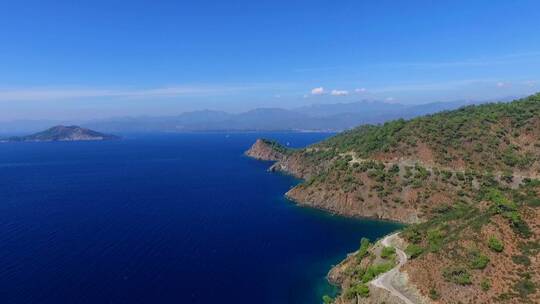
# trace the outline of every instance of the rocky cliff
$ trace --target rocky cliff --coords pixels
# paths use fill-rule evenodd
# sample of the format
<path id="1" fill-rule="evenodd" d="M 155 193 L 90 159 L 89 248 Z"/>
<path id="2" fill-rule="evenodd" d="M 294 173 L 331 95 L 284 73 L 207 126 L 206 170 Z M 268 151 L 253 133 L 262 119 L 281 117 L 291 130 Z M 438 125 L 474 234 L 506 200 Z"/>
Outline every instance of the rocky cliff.
<path id="1" fill-rule="evenodd" d="M 350 217 L 360 217 L 380 219 L 410 223 L 420 222 L 419 212 L 408 204 L 403 204 L 398 210 L 394 204 L 385 202 L 376 195 L 371 195 L 373 184 L 368 176 L 359 176 L 362 185 L 357 185 L 353 192 L 338 186 L 340 181 L 332 174 L 332 160 L 321 160 L 314 163 L 312 158 L 313 154 L 320 153 L 312 148 L 293 150 L 284 147 L 275 142 L 259 138 L 245 154 L 256 159 L 276 162 L 268 170 L 290 174 L 305 181 L 289 190 L 285 195 L 291 200 L 300 205 L 325 210 L 332 213 Z M 404 191 L 402 198 L 407 201 L 415 199 L 417 195 L 416 191 Z M 320 179 L 321 175 L 326 176 L 325 180 Z M 363 198 L 362 193 L 367 193 Z"/>
<path id="2" fill-rule="evenodd" d="M 264 139 L 257 139 L 255 143 L 251 147 L 250 149 L 245 152 L 245 156 L 246 155 L 255 159 L 267 161 L 278 161 L 284 158 L 285 154 L 281 151 L 285 148 L 278 149 L 278 145 L 281 146 L 277 142 Z"/>
<path id="3" fill-rule="evenodd" d="M 260 140 L 248 155 L 275 161 L 270 169 L 287 172 L 304 180 L 286 193 L 287 197 L 302 205 L 313 207 L 348 216 L 380 218 L 411 224 L 400 233 L 406 243 L 404 248 L 411 259 L 403 269 L 416 289 L 436 303 L 540 303 L 540 190 L 540 93 L 511 103 L 497 103 L 465 108 L 410 120 L 399 120 L 376 126 L 363 126 L 343 133 L 303 149 L 291 150 L 267 140 Z M 348 283 L 336 303 L 360 303 L 357 299 L 366 295 L 358 274 L 367 272 L 366 265 L 355 265 L 344 263 L 342 269 Z M 378 296 L 368 301 L 382 302 L 385 296 Z"/>

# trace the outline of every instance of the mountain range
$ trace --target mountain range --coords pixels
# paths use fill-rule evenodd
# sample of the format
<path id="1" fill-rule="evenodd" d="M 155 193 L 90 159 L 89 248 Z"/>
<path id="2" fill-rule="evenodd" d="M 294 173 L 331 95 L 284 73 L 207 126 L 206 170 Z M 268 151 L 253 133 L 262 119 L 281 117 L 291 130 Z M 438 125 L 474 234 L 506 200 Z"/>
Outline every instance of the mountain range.
<path id="1" fill-rule="evenodd" d="M 52 125 L 78 125 L 88 128 L 117 133 L 142 132 L 193 132 L 216 131 L 326 131 L 335 132 L 350 129 L 361 124 L 378 124 L 387 121 L 401 118 L 408 119 L 423 115 L 459 108 L 468 105 L 489 102 L 490 101 L 466 101 L 438 102 L 416 105 L 410 105 L 372 101 L 362 101 L 349 103 L 319 104 L 290 109 L 274 108 L 259 108 L 240 113 L 230 113 L 222 111 L 204 110 L 182 113 L 178 115 L 152 117 L 148 116 L 130 117 L 117 117 L 97 120 L 79 121 L 25 120 L 6 122 L 0 122 L 0 133 L 7 134 L 20 134 L 39 131 Z M 507 98 L 508 102 L 514 98 Z"/>
<path id="2" fill-rule="evenodd" d="M 457 108 L 474 103 L 467 101 L 461 101 L 415 105 L 394 104 L 372 101 L 361 101 L 352 103 L 326 104 L 314 105 L 292 109 L 272 108 L 259 108 L 240 113 L 229 113 L 221 111 L 206 110 L 182 113 L 176 116 L 152 117 L 135 117 L 106 119 L 93 121 L 81 124 L 87 127 L 112 132 L 179 132 L 202 131 L 327 131 L 334 132 L 349 129 L 362 124 L 378 124 L 389 120 L 401 118 L 407 119 L 426 114 Z"/>

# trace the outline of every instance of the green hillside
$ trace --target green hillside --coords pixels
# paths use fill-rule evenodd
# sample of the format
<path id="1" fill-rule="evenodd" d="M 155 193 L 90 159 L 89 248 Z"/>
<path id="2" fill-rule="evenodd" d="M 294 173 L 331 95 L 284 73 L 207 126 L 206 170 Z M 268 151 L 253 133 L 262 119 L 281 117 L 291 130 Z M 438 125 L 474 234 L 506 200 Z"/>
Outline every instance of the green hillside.
<path id="1" fill-rule="evenodd" d="M 473 106 L 408 120 L 398 120 L 375 126 L 367 125 L 343 133 L 304 149 L 289 151 L 281 162 L 283 168 L 296 172 L 311 172 L 303 177 L 305 181 L 287 193 L 290 198 L 302 204 L 350 216 L 373 217 L 411 223 L 401 235 L 407 243 L 407 253 L 413 258 L 405 267 L 412 281 L 423 295 L 441 303 L 539 303 L 540 297 L 537 292 L 540 281 L 540 93 L 526 98 L 507 103 L 497 103 Z M 362 265 L 351 263 L 355 268 L 342 271 L 349 278 L 344 278 L 343 296 L 356 286 L 364 283 L 352 274 L 363 273 Z M 342 296 L 339 303 L 349 303 L 350 299 Z M 298 167 L 312 169 L 298 171 Z"/>
<path id="2" fill-rule="evenodd" d="M 449 111 L 405 121 L 401 120 L 392 121 L 379 126 L 362 126 L 347 132 L 342 133 L 317 145 L 322 148 L 328 148 L 337 153 L 352 151 L 356 152 L 360 157 L 367 158 L 379 155 L 383 158 L 395 154 L 405 157 L 414 157 L 420 145 L 424 144 L 431 150 L 434 163 L 445 166 L 460 163 L 462 167 L 486 170 L 503 170 L 526 169 L 537 159 L 540 148 L 539 136 L 540 132 L 540 93 L 527 98 L 508 103 L 497 103 L 466 107 L 453 111 Z"/>

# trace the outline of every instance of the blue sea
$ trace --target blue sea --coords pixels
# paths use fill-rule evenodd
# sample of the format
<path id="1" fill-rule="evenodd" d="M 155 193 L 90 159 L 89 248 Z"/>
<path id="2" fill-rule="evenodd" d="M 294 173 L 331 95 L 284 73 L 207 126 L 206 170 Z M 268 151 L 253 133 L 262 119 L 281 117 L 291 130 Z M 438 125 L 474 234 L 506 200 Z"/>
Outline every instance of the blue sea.
<path id="1" fill-rule="evenodd" d="M 264 136 L 298 147 L 318 141 L 330 135 L 313 133 L 237 133 L 217 134 L 127 135 L 122 140 L 105 142 L 21 143 L 0 144 L 0 303 L 210 303 L 307 304 L 320 303 L 322 294 L 336 292 L 326 281 L 325 276 L 330 268 L 358 247 L 361 237 L 378 238 L 400 227 L 396 224 L 374 221 L 342 218 L 320 211 L 300 207 L 285 199 L 282 194 L 299 182 L 290 176 L 267 172 L 270 163 L 247 158 L 242 154 L 259 137 Z"/>

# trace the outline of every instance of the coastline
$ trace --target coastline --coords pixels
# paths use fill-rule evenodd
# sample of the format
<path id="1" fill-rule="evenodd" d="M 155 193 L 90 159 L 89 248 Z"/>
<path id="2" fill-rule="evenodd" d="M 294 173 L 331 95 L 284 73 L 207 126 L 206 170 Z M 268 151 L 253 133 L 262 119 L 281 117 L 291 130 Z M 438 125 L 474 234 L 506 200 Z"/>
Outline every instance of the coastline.
<path id="1" fill-rule="evenodd" d="M 290 192 L 298 188 L 306 179 L 298 174 L 299 170 L 291 170 L 287 165 L 283 165 L 282 160 L 287 158 L 286 156 L 277 152 L 272 148 L 267 148 L 267 143 L 258 140 L 244 155 L 250 158 L 266 162 L 270 165 L 268 171 L 292 177 L 298 182 L 292 188 L 283 195 L 284 199 L 288 201 L 292 204 L 299 207 L 323 212 L 329 216 L 335 216 L 352 220 L 366 220 L 381 223 L 385 223 L 402 226 L 392 231 L 373 241 L 381 247 L 380 243 L 391 236 L 398 235 L 403 227 L 408 224 L 390 217 L 385 218 L 373 215 L 365 215 L 343 212 L 328 207 L 328 204 L 315 204 L 298 199 L 289 194 Z M 336 257 L 328 266 L 328 271 L 325 276 L 325 284 L 332 287 L 326 289 L 332 292 L 323 294 L 336 299 L 336 303 L 343 303 L 342 298 L 343 284 L 333 276 L 339 267 L 345 264 L 349 259 L 354 258 L 356 251 L 344 253 L 345 257 Z M 389 300 L 391 304 L 398 304 L 402 303 L 398 298 L 397 302 L 391 299 L 396 296 L 390 293 L 386 295 L 383 294 L 389 290 L 380 287 L 370 282 L 370 286 L 374 289 L 380 289 L 373 293 L 380 294 L 374 297 L 378 299 L 384 298 Z M 406 258 L 405 261 L 395 266 L 392 271 L 399 273 L 399 269 L 406 263 Z M 378 275 L 374 280 L 379 278 Z"/>
<path id="2" fill-rule="evenodd" d="M 322 205 L 316 205 L 297 200 L 290 196 L 285 193 L 284 195 L 288 200 L 292 202 L 296 205 L 303 208 L 308 208 L 322 211 L 327 213 L 333 216 L 336 216 L 358 220 L 371 220 L 379 222 L 383 222 L 405 226 L 411 223 L 406 223 L 390 218 L 383 218 L 375 216 L 361 215 L 342 212 L 336 211 L 333 209 L 328 208 Z"/>

